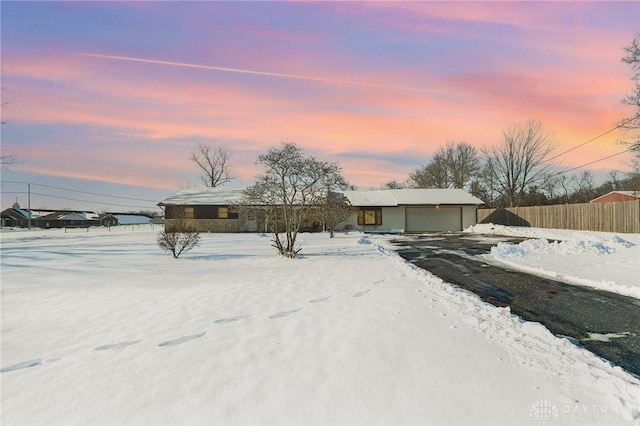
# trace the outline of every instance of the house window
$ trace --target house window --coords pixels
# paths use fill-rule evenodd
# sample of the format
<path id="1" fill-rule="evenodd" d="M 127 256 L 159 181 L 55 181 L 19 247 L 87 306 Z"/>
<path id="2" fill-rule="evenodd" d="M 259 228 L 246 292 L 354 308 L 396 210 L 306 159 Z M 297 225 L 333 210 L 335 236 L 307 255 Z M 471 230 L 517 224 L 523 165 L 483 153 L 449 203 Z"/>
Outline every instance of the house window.
<path id="1" fill-rule="evenodd" d="M 227 207 L 218 207 L 218 218 L 221 219 L 228 219 L 229 217 L 229 211 Z"/>
<path id="2" fill-rule="evenodd" d="M 358 225 L 382 225 L 382 209 L 362 209 L 364 210 L 359 210 L 358 215 Z"/>
<path id="3" fill-rule="evenodd" d="M 194 219 L 194 208 L 192 207 L 185 207 L 184 210 L 184 219 Z"/>

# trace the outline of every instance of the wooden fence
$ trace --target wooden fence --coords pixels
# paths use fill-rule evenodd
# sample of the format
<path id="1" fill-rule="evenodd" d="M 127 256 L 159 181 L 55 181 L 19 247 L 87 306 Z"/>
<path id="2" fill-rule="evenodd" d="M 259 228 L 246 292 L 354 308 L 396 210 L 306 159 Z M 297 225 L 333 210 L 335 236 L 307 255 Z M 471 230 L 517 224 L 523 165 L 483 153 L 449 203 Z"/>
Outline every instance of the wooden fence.
<path id="1" fill-rule="evenodd" d="M 568 204 L 561 205 L 526 207 L 518 207 L 499 209 L 478 209 L 477 214 L 477 223 L 491 223 L 512 226 L 525 226 L 543 228 L 565 229 L 628 233 L 640 233 L 640 200 L 634 201 L 602 203 Z"/>

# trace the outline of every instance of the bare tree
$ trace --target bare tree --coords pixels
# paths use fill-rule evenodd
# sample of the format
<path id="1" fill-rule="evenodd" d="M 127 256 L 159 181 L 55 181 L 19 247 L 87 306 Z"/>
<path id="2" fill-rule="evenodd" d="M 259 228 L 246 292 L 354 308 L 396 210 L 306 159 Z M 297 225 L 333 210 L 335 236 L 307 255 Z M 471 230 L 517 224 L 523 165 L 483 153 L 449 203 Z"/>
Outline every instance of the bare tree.
<path id="1" fill-rule="evenodd" d="M 383 189 L 401 189 L 406 188 L 406 183 L 402 182 L 399 182 L 395 180 L 391 180 L 384 183 L 382 186 Z"/>
<path id="2" fill-rule="evenodd" d="M 586 170 L 576 175 L 573 175 L 571 179 L 573 179 L 575 188 L 573 193 L 572 200 L 573 203 L 587 203 L 595 197 L 594 179 L 593 175 L 590 171 Z"/>
<path id="3" fill-rule="evenodd" d="M 346 197 L 340 193 L 330 192 L 320 201 L 320 212 L 321 218 L 329 234 L 330 238 L 334 238 L 335 229 L 338 224 L 347 220 L 358 210 L 354 208 Z"/>
<path id="4" fill-rule="evenodd" d="M 417 188 L 469 188 L 474 178 L 478 175 L 480 168 L 480 161 L 478 157 L 476 149 L 472 146 L 463 142 L 458 143 L 448 142 L 445 147 L 441 147 L 428 165 L 420 168 L 411 173 L 409 178 L 410 186 Z"/>
<path id="5" fill-rule="evenodd" d="M 608 180 L 611 185 L 612 190 L 619 190 L 620 186 L 620 183 L 622 179 L 620 175 L 620 171 L 616 170 L 611 170 L 608 174 Z"/>
<path id="6" fill-rule="evenodd" d="M 10 155 L 0 154 L 0 168 L 5 169 L 3 168 L 8 168 L 7 167 L 18 163 L 14 155 Z"/>
<path id="7" fill-rule="evenodd" d="M 272 244 L 283 257 L 295 258 L 301 248 L 296 245 L 296 239 L 304 221 L 318 215 L 313 211 L 320 208 L 326 196 L 330 191 L 348 186 L 338 164 L 319 160 L 314 157 L 304 157 L 302 149 L 290 142 L 283 142 L 279 148 L 272 148 L 265 154 L 259 156 L 257 162 L 266 168 L 265 174 L 259 176 L 257 182 L 244 192 L 244 204 L 259 209 L 268 216 L 267 224 L 272 237 Z"/>
<path id="8" fill-rule="evenodd" d="M 444 159 L 440 157 L 436 154 L 430 163 L 417 169 L 409 174 L 409 185 L 414 188 L 447 188 L 449 182 Z"/>
<path id="9" fill-rule="evenodd" d="M 198 152 L 194 153 L 190 158 L 200 169 L 201 173 L 200 180 L 208 187 L 217 187 L 229 182 L 233 179 L 229 173 L 229 152 L 223 147 L 219 147 L 215 149 L 205 145 L 199 144 Z"/>
<path id="10" fill-rule="evenodd" d="M 518 204 L 521 198 L 531 187 L 541 185 L 554 168 L 548 161 L 553 150 L 548 135 L 544 132 L 541 122 L 530 120 L 523 124 L 512 126 L 503 131 L 501 144 L 491 147 L 483 148 L 483 153 L 488 171 L 498 184 L 500 192 L 506 206 L 512 207 Z"/>
<path id="11" fill-rule="evenodd" d="M 640 158 L 640 35 L 632 40 L 631 46 L 623 47 L 626 54 L 621 60 L 630 66 L 633 72 L 631 79 L 635 87 L 632 93 L 626 96 L 622 101 L 623 104 L 628 105 L 635 108 L 633 114 L 621 121 L 618 125 L 630 132 L 634 132 L 631 136 L 631 142 L 624 142 L 629 145 L 634 152 L 637 158 Z"/>
<path id="12" fill-rule="evenodd" d="M 167 222 L 165 230 L 159 233 L 157 237 L 157 243 L 161 249 L 171 252 L 174 258 L 178 258 L 183 253 L 189 251 L 199 245 L 201 239 L 199 234 L 184 216 L 182 208 L 174 208 L 173 215 L 175 216 L 171 222 Z"/>
<path id="13" fill-rule="evenodd" d="M 170 251 L 174 258 L 178 258 L 182 253 L 190 250 L 199 245 L 200 239 L 199 233 L 189 232 L 168 232 L 164 231 L 159 233 L 157 240 L 159 247 L 166 251 Z"/>

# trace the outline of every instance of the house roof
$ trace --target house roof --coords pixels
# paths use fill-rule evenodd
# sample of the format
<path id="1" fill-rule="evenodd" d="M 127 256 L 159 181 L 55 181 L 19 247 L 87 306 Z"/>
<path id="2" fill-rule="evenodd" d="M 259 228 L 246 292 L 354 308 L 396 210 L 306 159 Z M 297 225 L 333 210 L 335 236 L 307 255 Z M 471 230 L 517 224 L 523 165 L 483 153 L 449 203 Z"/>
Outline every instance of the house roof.
<path id="1" fill-rule="evenodd" d="M 633 197 L 637 199 L 640 199 L 640 191 L 610 191 L 610 192 L 594 199 L 590 202 L 594 202 L 598 200 L 609 196 L 613 194 L 618 194 L 630 197 Z"/>
<path id="2" fill-rule="evenodd" d="M 147 224 L 151 222 L 151 218 L 147 216 L 142 215 L 122 214 L 116 214 L 111 216 L 113 216 L 117 219 L 119 224 L 122 225 L 143 224 Z"/>
<path id="3" fill-rule="evenodd" d="M 383 207 L 405 205 L 480 205 L 485 203 L 478 198 L 461 189 L 389 189 L 387 190 L 351 191 L 344 191 L 344 194 L 349 200 L 353 206 L 362 207 Z"/>
<path id="4" fill-rule="evenodd" d="M 483 201 L 461 189 L 390 189 L 388 190 L 344 191 L 344 195 L 348 198 L 353 206 L 373 206 L 377 207 L 407 205 L 483 205 Z M 158 206 L 171 205 L 229 205 L 241 201 L 244 188 L 191 188 L 180 191 L 160 202 Z"/>
<path id="5" fill-rule="evenodd" d="M 4 210 L 0 213 L 0 215 L 3 219 L 7 219 L 9 218 L 18 222 L 24 221 L 28 221 L 28 218 L 27 213 L 19 209 L 13 208 L 9 208 Z"/>
<path id="6" fill-rule="evenodd" d="M 242 192 L 245 188 L 201 188 L 191 188 L 180 191 L 157 204 L 160 206 L 169 205 L 229 205 L 239 202 L 242 198 Z"/>

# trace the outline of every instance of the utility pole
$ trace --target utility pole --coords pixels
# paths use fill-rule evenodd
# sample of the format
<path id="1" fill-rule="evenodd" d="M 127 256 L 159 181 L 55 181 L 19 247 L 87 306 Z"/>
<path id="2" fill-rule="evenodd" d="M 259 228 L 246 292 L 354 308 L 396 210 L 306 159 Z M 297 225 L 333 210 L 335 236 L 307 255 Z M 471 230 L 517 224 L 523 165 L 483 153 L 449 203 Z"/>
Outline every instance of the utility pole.
<path id="1" fill-rule="evenodd" d="M 31 214 L 32 216 L 31 207 L 31 200 L 30 183 L 28 183 L 28 228 L 30 231 L 31 225 Z"/>

